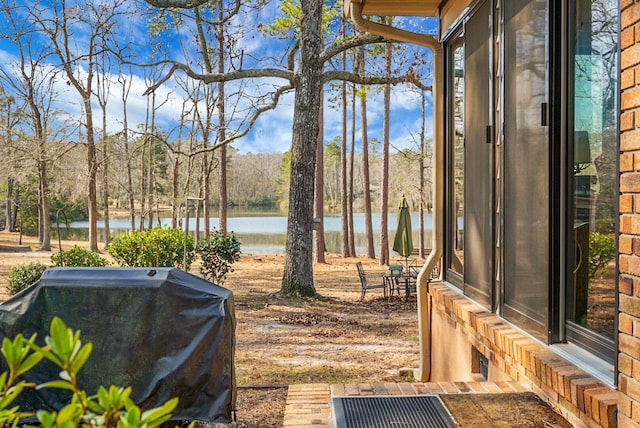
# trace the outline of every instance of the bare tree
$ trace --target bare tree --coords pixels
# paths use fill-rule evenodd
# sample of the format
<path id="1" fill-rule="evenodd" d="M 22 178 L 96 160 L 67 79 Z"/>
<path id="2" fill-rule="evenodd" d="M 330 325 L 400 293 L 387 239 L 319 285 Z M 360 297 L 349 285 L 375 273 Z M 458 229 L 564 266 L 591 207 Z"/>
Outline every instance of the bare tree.
<path id="1" fill-rule="evenodd" d="M 385 85 L 384 90 L 384 108 L 383 131 L 383 156 L 381 196 L 380 207 L 381 205 L 381 236 L 380 243 L 381 247 L 380 260 L 381 265 L 389 265 L 389 248 L 388 225 L 388 200 L 389 178 L 389 159 L 390 119 L 390 94 L 391 90 L 390 85 Z M 392 47 L 390 43 L 385 43 L 385 70 L 388 76 L 391 74 L 391 67 Z"/>
<path id="2" fill-rule="evenodd" d="M 314 205 L 313 218 L 315 233 L 314 235 L 315 239 L 315 262 L 320 263 L 326 263 L 325 253 L 326 249 L 325 245 L 324 226 L 324 157 L 324 117 L 323 94 L 321 89 L 318 114 L 319 116 L 319 128 L 316 147 L 315 185 L 314 188 Z"/>
<path id="3" fill-rule="evenodd" d="M 291 152 L 291 172 L 286 254 L 281 292 L 288 294 L 314 296 L 312 253 L 314 171 L 316 158 L 316 145 L 319 126 L 317 115 L 322 82 L 334 80 L 346 80 L 371 84 L 396 83 L 406 81 L 407 76 L 394 77 L 361 76 L 339 70 L 323 70 L 322 65 L 346 50 L 364 44 L 381 42 L 383 38 L 363 33 L 347 40 L 331 43 L 323 51 L 321 31 L 323 1 L 317 0 L 306 0 L 301 2 L 299 23 L 293 32 L 297 35 L 283 66 L 275 67 L 233 69 L 221 74 L 200 74 L 186 64 L 174 61 L 171 72 L 149 90 L 153 90 L 169 78 L 177 70 L 181 70 L 189 76 L 207 83 L 269 77 L 285 80 L 284 84 L 276 88 L 269 97 L 263 95 L 265 102 L 254 110 L 254 114 L 245 122 L 247 126 L 224 141 L 217 141 L 216 146 L 226 144 L 246 134 L 261 112 L 274 108 L 282 94 L 295 89 L 292 145 Z M 150 4 L 159 7 L 193 8 L 205 4 L 206 0 L 145 0 Z"/>
<path id="4" fill-rule="evenodd" d="M 14 128 L 18 125 L 19 121 L 13 109 L 15 102 L 15 97 L 5 94 L 4 88 L 0 87 L 0 120 L 0 135 L 2 143 L 2 149 L 0 153 L 5 160 L 13 154 L 10 148 L 12 146 L 14 135 Z M 6 179 L 5 225 L 5 230 L 12 232 L 16 232 L 16 224 L 14 214 L 14 207 L 15 203 L 14 194 L 14 185 L 15 179 L 12 173 L 8 171 Z"/>
<path id="5" fill-rule="evenodd" d="M 4 33 L 0 34 L 0 38 L 12 44 L 16 48 L 17 56 L 12 64 L 0 69 L 0 78 L 11 87 L 15 97 L 5 98 L 7 105 L 6 125 L 8 132 L 6 143 L 12 145 L 10 130 L 16 124 L 10 110 L 11 104 L 18 99 L 22 105 L 21 110 L 25 118 L 24 125 L 32 130 L 32 137 L 23 136 L 22 140 L 33 143 L 28 147 L 24 147 L 23 153 L 15 152 L 18 156 L 22 167 L 33 165 L 37 172 L 38 182 L 38 237 L 43 249 L 50 250 L 50 216 L 48 166 L 64 155 L 73 145 L 62 146 L 53 144 L 57 139 L 64 140 L 64 127 L 60 126 L 55 130 L 53 129 L 56 112 L 53 105 L 58 95 L 54 89 L 55 73 L 46 62 L 49 51 L 34 41 L 34 27 L 24 19 L 25 8 L 18 6 L 14 1 L 2 0 L 0 4 L 1 12 L 7 25 Z M 15 226 L 15 211 L 12 220 L 8 225 Z"/>
<path id="6" fill-rule="evenodd" d="M 219 200 L 219 229 L 221 233 L 227 234 L 227 212 L 228 200 L 227 177 L 227 145 L 220 146 L 219 161 L 219 184 L 218 188 Z M 218 73 L 224 73 L 225 69 L 225 16 L 221 1 L 218 5 L 218 21 L 216 27 L 216 31 L 218 62 Z M 226 103 L 225 94 L 225 82 L 218 82 L 218 101 L 217 105 L 218 111 L 218 141 L 224 141 L 226 138 L 226 126 L 225 107 Z"/>
<path id="7" fill-rule="evenodd" d="M 131 230 L 135 230 L 135 199 L 133 183 L 132 158 L 132 150 L 129 136 L 128 113 L 127 104 L 131 88 L 132 80 L 122 73 L 120 66 L 119 65 L 118 81 L 122 90 L 121 95 L 121 99 L 123 107 L 122 117 L 123 119 L 123 126 L 122 137 L 124 148 L 124 154 L 126 166 L 126 181 L 125 186 L 127 195 Z"/>
<path id="8" fill-rule="evenodd" d="M 354 184 L 356 174 L 355 171 L 355 157 L 356 113 L 357 85 L 352 82 L 351 107 L 352 114 L 351 119 L 350 149 L 349 154 L 348 179 L 348 234 L 349 256 L 356 257 L 355 242 L 354 219 L 354 203 L 355 199 Z M 357 65 L 360 61 L 355 61 Z"/>
<path id="9" fill-rule="evenodd" d="M 110 233 L 109 196 L 110 195 L 109 186 L 109 144 L 110 142 L 107 127 L 107 106 L 110 94 L 111 85 L 110 76 L 109 57 L 106 53 L 106 46 L 98 57 L 97 71 L 101 71 L 96 74 L 97 80 L 97 85 L 96 97 L 102 113 L 102 132 L 100 140 L 102 150 L 101 152 L 102 156 L 99 164 L 102 171 L 102 199 L 103 211 L 104 233 L 104 245 L 105 249 L 109 247 Z"/>
<path id="10" fill-rule="evenodd" d="M 361 87 L 359 92 L 360 100 L 361 130 L 362 136 L 361 140 L 362 148 L 362 162 L 364 209 L 365 230 L 366 240 L 366 256 L 371 259 L 375 259 L 375 253 L 373 235 L 372 215 L 371 194 L 369 160 L 369 144 L 367 131 L 368 127 L 367 120 L 367 91 L 366 87 Z M 365 67 L 365 56 L 364 47 L 360 47 L 358 60 L 361 68 L 363 71 Z"/>
<path id="11" fill-rule="evenodd" d="M 97 252 L 97 199 L 96 184 L 97 166 L 92 99 L 98 56 L 106 41 L 112 34 L 118 16 L 123 13 L 124 0 L 118 0 L 108 3 L 100 3 L 88 2 L 84 8 L 69 7 L 66 0 L 51 3 L 47 9 L 38 4 L 30 10 L 30 17 L 50 40 L 53 54 L 57 58 L 69 85 L 73 87 L 81 98 L 84 116 L 85 144 L 87 151 L 87 168 L 88 172 L 87 191 L 89 226 L 89 249 Z M 89 31 L 87 37 L 82 40 L 75 40 L 76 28 L 80 33 L 80 29 Z"/>
<path id="12" fill-rule="evenodd" d="M 342 81 L 340 87 L 341 106 L 342 116 L 341 158 L 341 209 L 342 245 L 342 256 L 345 257 L 351 256 L 349 240 L 349 208 L 348 199 L 349 195 L 347 191 L 348 186 L 347 153 L 347 96 L 347 81 Z M 341 52 L 341 67 L 343 72 L 346 72 L 347 60 L 347 51 Z M 341 16 L 341 35 L 346 38 L 346 16 Z"/>

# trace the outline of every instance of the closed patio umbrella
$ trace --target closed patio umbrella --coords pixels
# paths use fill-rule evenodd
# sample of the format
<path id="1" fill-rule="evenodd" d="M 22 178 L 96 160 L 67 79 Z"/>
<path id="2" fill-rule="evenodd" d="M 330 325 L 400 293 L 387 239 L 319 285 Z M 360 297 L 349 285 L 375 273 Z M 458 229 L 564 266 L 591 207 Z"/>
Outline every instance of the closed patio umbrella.
<path id="1" fill-rule="evenodd" d="M 394 237 L 393 250 L 398 253 L 402 258 L 403 256 L 408 267 L 408 258 L 411 254 L 413 250 L 411 219 L 408 203 L 403 195 L 399 208 L 396 232 Z"/>

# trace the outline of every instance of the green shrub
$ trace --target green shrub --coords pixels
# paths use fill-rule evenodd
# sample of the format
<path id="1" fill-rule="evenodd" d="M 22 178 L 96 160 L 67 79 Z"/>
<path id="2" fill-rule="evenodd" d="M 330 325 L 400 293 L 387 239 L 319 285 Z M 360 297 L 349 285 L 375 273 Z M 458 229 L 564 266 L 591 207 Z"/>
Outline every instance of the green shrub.
<path id="1" fill-rule="evenodd" d="M 108 265 L 108 261 L 95 252 L 80 247 L 76 245 L 72 249 L 53 254 L 51 257 L 51 262 L 56 266 L 62 266 L 79 267 L 83 266 L 92 267 L 103 267 Z"/>
<path id="2" fill-rule="evenodd" d="M 227 273 L 232 272 L 231 264 L 239 260 L 240 256 L 240 243 L 233 233 L 226 235 L 216 230 L 208 236 L 200 240 L 196 251 L 199 255 L 202 262 L 200 268 L 200 272 L 204 278 L 220 284 L 224 283 Z"/>
<path id="3" fill-rule="evenodd" d="M 121 266 L 128 266 L 130 267 L 139 266 L 138 262 L 138 258 L 143 248 L 144 233 L 140 231 L 131 231 L 116 237 L 111 237 L 107 251 Z"/>
<path id="4" fill-rule="evenodd" d="M 23 264 L 14 266 L 9 272 L 8 281 L 6 288 L 10 295 L 14 295 L 38 281 L 48 266 L 38 262 L 33 262 L 35 263 Z"/>
<path id="5" fill-rule="evenodd" d="M 163 228 L 159 226 L 147 231 L 131 231 L 125 234 L 112 238 L 107 251 L 120 265 L 132 267 L 182 267 L 185 254 L 185 235 L 181 228 Z M 186 236 L 186 269 L 188 269 L 195 257 L 193 240 L 192 236 Z"/>
<path id="6" fill-rule="evenodd" d="M 50 334 L 45 340 L 46 346 L 35 345 L 36 335 L 27 340 L 19 333 L 13 340 L 4 337 L 1 348 L 8 370 L 0 375 L 0 426 L 18 426 L 22 420 L 35 415 L 19 410 L 18 406 L 12 404 L 16 397 L 26 388 L 59 388 L 71 391 L 72 397 L 69 404 L 58 411 L 38 410 L 35 416 L 44 428 L 82 427 L 95 428 L 155 428 L 170 419 L 171 413 L 177 405 L 178 399 L 174 398 L 158 407 L 144 411 L 130 399 L 131 387 L 123 388 L 111 385 L 108 389 L 101 386 L 95 394 L 91 396 L 79 388 L 78 373 L 90 356 L 92 349 L 92 343 L 83 344 L 80 339 L 80 332 L 69 329 L 62 320 L 56 317 L 51 321 Z M 32 385 L 23 380 L 17 381 L 18 376 L 35 367 L 44 357 L 60 368 L 60 378 L 38 385 Z"/>
<path id="7" fill-rule="evenodd" d="M 589 234 L 589 280 L 595 279 L 596 275 L 606 273 L 608 264 L 616 258 L 617 252 L 614 237 L 597 232 L 594 232 Z"/>

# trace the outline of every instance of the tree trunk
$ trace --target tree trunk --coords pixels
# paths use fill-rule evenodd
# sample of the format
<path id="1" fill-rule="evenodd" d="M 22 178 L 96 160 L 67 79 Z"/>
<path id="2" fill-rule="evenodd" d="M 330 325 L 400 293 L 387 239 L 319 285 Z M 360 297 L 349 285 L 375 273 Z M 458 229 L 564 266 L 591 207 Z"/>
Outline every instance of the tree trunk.
<path id="1" fill-rule="evenodd" d="M 321 48 L 321 23 L 323 2 L 319 0 L 301 0 L 300 52 L 300 64 L 299 71 L 295 78 L 295 88 L 294 113 L 292 133 L 290 191 L 285 261 L 281 291 L 286 294 L 306 296 L 314 296 L 316 292 L 313 281 L 312 245 L 314 173 L 316 161 L 316 146 L 319 128 L 318 115 L 322 85 L 322 69 L 319 59 Z"/>
<path id="2" fill-rule="evenodd" d="M 201 199 L 203 199 L 203 189 L 200 187 L 198 195 L 198 200 L 195 201 L 195 217 L 194 240 L 194 245 L 197 246 L 199 239 L 200 224 L 201 210 Z"/>
<path id="3" fill-rule="evenodd" d="M 349 173 L 348 208 L 349 236 L 349 253 L 351 257 L 356 257 L 355 242 L 354 219 L 354 208 L 353 206 L 355 198 L 354 189 L 354 180 L 355 170 L 354 166 L 355 162 L 355 140 L 356 118 L 356 84 L 353 85 L 352 102 L 352 118 L 351 139 L 349 159 Z"/>
<path id="4" fill-rule="evenodd" d="M 323 213 L 324 207 L 324 152 L 323 123 L 323 94 L 321 89 L 318 115 L 319 129 L 316 147 L 316 155 L 314 205 L 315 253 L 315 262 L 320 263 L 326 263 L 325 254 L 324 217 Z"/>
<path id="5" fill-rule="evenodd" d="M 15 232 L 15 225 L 13 222 L 13 189 L 14 179 L 11 177 L 7 177 L 7 193 L 5 215 L 6 215 L 5 224 L 5 230 L 11 232 Z"/>
<path id="6" fill-rule="evenodd" d="M 142 150 L 140 158 L 140 206 L 139 229 L 141 231 L 145 230 L 144 222 L 146 215 L 147 190 L 148 186 L 147 180 L 148 176 L 147 154 L 147 150 L 149 150 L 149 140 L 148 136 L 149 130 L 149 98 L 147 98 L 147 113 L 145 121 L 144 134 L 142 145 Z"/>
<path id="7" fill-rule="evenodd" d="M 14 232 L 17 231 L 19 226 L 18 219 L 19 210 L 20 206 L 20 187 L 19 182 L 14 182 L 13 208 L 11 223 L 14 229 L 10 231 Z M 19 232 L 22 233 L 21 227 Z"/>
<path id="8" fill-rule="evenodd" d="M 225 144 L 219 148 L 220 153 L 219 156 L 220 160 L 219 183 L 219 230 L 221 233 L 226 235 L 228 230 L 227 223 L 228 192 L 227 185 L 227 148 Z M 220 132 L 223 139 L 225 135 L 224 129 Z"/>
<path id="9" fill-rule="evenodd" d="M 127 86 L 126 81 L 123 81 L 122 91 L 123 111 L 123 133 L 127 178 L 126 188 L 129 206 L 130 225 L 131 231 L 135 231 L 135 201 L 133 188 L 132 167 L 132 162 L 130 153 L 128 127 L 127 102 L 129 90 L 131 83 Z"/>
<path id="10" fill-rule="evenodd" d="M 47 169 L 46 162 L 39 162 L 38 168 L 39 184 L 39 198 L 41 206 L 40 205 L 41 219 L 41 239 L 40 241 L 43 251 L 51 251 L 51 245 L 50 215 L 48 192 Z"/>
<path id="11" fill-rule="evenodd" d="M 110 241 L 110 226 L 109 203 L 109 185 L 108 181 L 109 179 L 108 168 L 109 164 L 108 149 L 107 126 L 106 106 L 104 107 L 102 116 L 103 128 L 103 139 L 102 176 L 102 185 L 103 209 L 104 231 L 104 248 L 107 249 Z"/>
<path id="12" fill-rule="evenodd" d="M 226 236 L 227 230 L 227 214 L 228 200 L 227 177 L 227 148 L 225 144 L 220 147 L 219 184 L 219 231 Z M 226 128 L 225 107 L 225 82 L 218 82 L 218 101 L 217 105 L 218 111 L 218 120 L 219 124 L 218 131 L 218 142 L 222 142 L 226 140 L 225 126 Z M 224 73 L 225 69 L 224 40 L 224 16 L 221 2 L 218 9 L 217 42 L 218 40 L 218 73 Z"/>
<path id="13" fill-rule="evenodd" d="M 361 95 L 361 121 L 362 143 L 362 162 L 364 209 L 365 230 L 366 242 L 366 257 L 371 258 L 375 258 L 375 252 L 373 234 L 371 201 L 370 180 L 368 146 L 367 123 L 367 105 L 366 94 Z"/>
<path id="14" fill-rule="evenodd" d="M 383 154 L 382 173 L 381 196 L 381 231 L 381 246 L 380 265 L 389 265 L 389 248 L 388 225 L 388 208 L 389 174 L 389 145 L 390 141 L 389 130 L 390 122 L 390 84 L 384 86 L 384 107 L 383 130 Z M 385 62 L 387 75 L 390 75 L 391 61 L 391 43 L 385 43 Z"/>
<path id="15" fill-rule="evenodd" d="M 367 97 L 366 88 L 363 88 L 360 100 L 361 108 L 361 121 L 362 143 L 362 163 L 363 185 L 364 207 L 365 232 L 366 240 L 366 257 L 373 259 L 375 258 L 375 253 L 373 232 L 372 219 L 371 193 L 370 186 L 370 174 L 369 165 L 367 124 Z M 364 72 L 364 47 L 360 47 L 360 57 L 361 71 Z"/>
<path id="16" fill-rule="evenodd" d="M 156 139 L 155 141 L 156 129 L 155 127 L 156 95 L 153 91 L 151 99 L 151 107 L 150 112 L 151 116 L 150 131 L 147 135 L 149 144 L 148 149 L 148 161 L 147 192 L 148 199 L 147 206 L 147 213 L 148 217 L 147 222 L 148 228 L 150 231 L 153 227 L 155 198 L 154 199 L 156 185 L 155 182 L 155 153 Z"/>
<path id="17" fill-rule="evenodd" d="M 147 229 L 149 230 L 153 229 L 155 197 L 154 199 L 155 183 L 155 173 L 154 175 L 155 164 L 153 154 L 155 147 L 155 142 L 152 135 L 149 140 L 148 161 L 148 167 L 147 171 L 148 175 L 147 180 L 148 184 L 147 195 Z"/>
<path id="18" fill-rule="evenodd" d="M 350 256 L 349 237 L 348 206 L 348 195 L 347 151 L 347 90 L 347 82 L 342 80 L 341 84 L 342 124 L 341 164 L 341 211 L 342 247 L 342 256 L 346 257 Z M 344 14 L 341 17 L 341 28 L 343 37 L 346 36 L 346 22 Z M 346 72 L 346 51 L 341 54 L 342 70 Z"/>
<path id="19" fill-rule="evenodd" d="M 350 257 L 349 236 L 349 207 L 348 200 L 349 196 L 348 189 L 347 146 L 347 110 L 346 83 L 342 82 L 341 88 L 342 108 L 342 133 L 341 156 L 341 205 L 342 213 L 341 217 L 342 227 L 342 257 Z"/>
<path id="20" fill-rule="evenodd" d="M 180 214 L 180 204 L 178 200 L 179 174 L 180 172 L 178 156 L 176 158 L 172 166 L 172 228 L 177 228 L 179 225 L 178 218 Z"/>
<path id="21" fill-rule="evenodd" d="M 210 230 L 207 218 L 209 216 L 210 196 L 211 189 L 210 188 L 210 177 L 211 165 L 215 156 L 215 153 L 211 155 L 211 160 L 209 160 L 209 155 L 205 151 L 203 158 L 203 164 L 202 187 L 199 196 L 202 200 L 202 211 L 204 226 L 203 228 L 205 236 L 209 234 Z M 198 201 L 197 208 L 198 215 L 196 219 L 196 229 L 199 233 L 200 227 L 200 201 Z M 206 137 L 204 145 L 208 146 L 209 136 L 208 131 L 205 133 Z M 199 238 L 198 233 L 196 233 L 194 243 L 197 245 Z"/>
<path id="22" fill-rule="evenodd" d="M 84 99 L 84 105 L 86 116 L 86 122 L 87 160 L 89 176 L 88 181 L 88 206 L 89 228 L 89 250 L 98 252 L 97 227 L 97 191 L 96 187 L 97 167 L 95 148 L 95 144 L 93 128 L 93 119 L 90 92 Z"/>

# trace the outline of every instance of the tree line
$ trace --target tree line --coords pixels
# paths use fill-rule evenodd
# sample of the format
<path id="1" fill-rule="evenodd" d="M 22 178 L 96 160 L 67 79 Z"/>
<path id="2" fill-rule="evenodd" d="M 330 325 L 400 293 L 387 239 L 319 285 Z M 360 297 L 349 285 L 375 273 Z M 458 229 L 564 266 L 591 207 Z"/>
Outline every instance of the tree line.
<path id="1" fill-rule="evenodd" d="M 113 205 L 129 209 L 132 230 L 150 227 L 162 204 L 170 207 L 176 226 L 190 197 L 203 201 L 204 234 L 210 233 L 209 210 L 217 204 L 221 231 L 226 233 L 226 209 L 241 193 L 250 191 L 249 181 L 263 185 L 263 192 L 285 198 L 289 216 L 283 292 L 314 295 L 311 260 L 324 261 L 322 227 L 314 229 L 314 219 L 321 218 L 326 204 L 343 212 L 343 255 L 355 255 L 349 236 L 353 235 L 352 211 L 360 190 L 371 242 L 367 256 L 375 257 L 370 221 L 372 191 L 378 191 L 380 212 L 388 210 L 390 154 L 389 117 L 391 84 L 409 86 L 424 102 L 430 90 L 419 74 L 428 74 L 429 61 L 419 54 L 396 46 L 381 37 L 356 31 L 345 20 L 339 3 L 330 7 L 317 0 L 282 1 L 273 21 L 256 25 L 256 19 L 272 3 L 261 1 L 160 0 L 100 2 L 29 2 L 0 0 L 3 23 L 0 36 L 11 60 L 3 62 L 0 72 L 0 109 L 6 225 L 15 227 L 17 203 L 29 194 L 38 210 L 37 232 L 43 248 L 50 248 L 50 220 L 75 202 L 85 207 L 89 226 L 89 249 L 98 250 L 96 225 L 99 213 L 105 222 L 106 235 Z M 287 95 L 294 95 L 291 150 L 278 161 L 278 177 L 271 181 L 276 164 L 266 156 L 234 153 L 233 144 L 248 134 L 260 116 L 273 109 Z M 384 135 L 380 136 L 378 179 L 371 179 L 370 146 L 366 118 L 367 92 L 379 86 L 384 92 Z M 418 208 L 428 205 L 428 139 L 425 134 L 423 110 L 423 127 L 415 130 L 415 149 L 400 151 L 394 159 L 411 159 L 420 180 L 411 181 L 418 189 L 414 199 Z M 322 99 L 324 95 L 342 113 L 342 133 L 331 143 L 323 142 Z M 273 51 L 251 50 L 249 41 L 261 38 L 280 48 Z M 388 239 L 385 226 L 380 239 L 381 263 L 388 262 Z M 130 93 L 141 84 L 145 87 L 143 104 Z M 164 122 L 159 112 L 170 104 L 173 120 Z M 142 122 L 130 123 L 133 111 L 143 116 Z M 360 153 L 360 171 L 356 170 L 356 152 Z M 411 184 L 401 190 L 406 194 L 413 192 Z"/>

